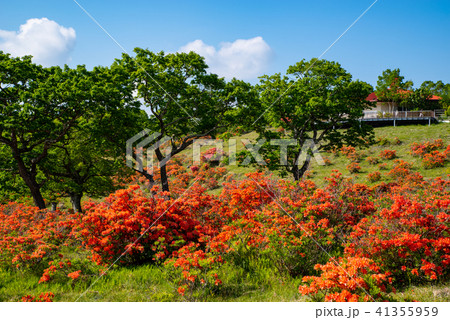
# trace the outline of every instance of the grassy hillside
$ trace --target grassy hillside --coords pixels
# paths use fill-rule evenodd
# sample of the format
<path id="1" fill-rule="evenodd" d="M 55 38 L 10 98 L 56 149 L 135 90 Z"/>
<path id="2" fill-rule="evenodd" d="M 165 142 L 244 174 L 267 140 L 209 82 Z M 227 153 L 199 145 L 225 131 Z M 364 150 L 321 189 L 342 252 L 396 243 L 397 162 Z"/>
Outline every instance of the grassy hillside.
<path id="1" fill-rule="evenodd" d="M 351 177 L 358 183 L 370 183 L 367 179 L 367 174 L 376 171 L 384 173 L 391 169 L 393 165 L 393 161 L 380 159 L 380 163 L 387 163 L 385 170 L 379 170 L 379 164 L 371 164 L 366 160 L 368 156 L 379 158 L 380 152 L 386 149 L 395 150 L 398 158 L 413 164 L 412 170 L 417 171 L 425 178 L 433 178 L 445 175 L 450 174 L 450 170 L 448 166 L 444 168 L 425 169 L 422 164 L 421 159 L 410 154 L 410 148 L 411 144 L 440 139 L 447 145 L 450 141 L 450 123 L 442 123 L 436 125 L 426 126 L 422 125 L 393 127 L 375 128 L 376 140 L 379 142 L 367 149 L 357 150 L 361 157 L 360 165 L 362 169 L 361 173 L 357 174 L 351 174 L 345 167 L 352 162 L 344 156 L 337 156 L 324 152 L 324 156 L 329 158 L 333 164 L 329 166 L 320 166 L 314 162 L 311 168 L 313 180 L 320 185 L 325 177 L 330 175 L 332 169 L 337 169 L 346 176 Z M 399 140 L 400 144 L 394 142 Z M 385 176 L 381 181 L 386 180 Z"/>
<path id="2" fill-rule="evenodd" d="M 364 149 L 357 149 L 357 153 L 360 159 L 359 162 L 362 169 L 360 173 L 356 174 L 350 173 L 346 168 L 352 161 L 343 155 L 324 152 L 320 153 L 323 158 L 327 158 L 331 161 L 331 165 L 320 165 L 313 160 L 307 176 L 319 186 L 323 185 L 325 177 L 329 176 L 333 170 L 339 170 L 344 176 L 353 178 L 355 183 L 359 183 L 374 184 L 367 180 L 367 175 L 372 172 L 379 171 L 382 175 L 381 181 L 389 182 L 389 179 L 384 174 L 393 168 L 393 160 L 384 160 L 380 158 L 380 152 L 387 149 L 396 151 L 396 158 L 406 161 L 413 164 L 412 170 L 419 172 L 425 179 L 434 178 L 440 176 L 445 176 L 450 173 L 450 167 L 426 169 L 423 166 L 420 158 L 412 156 L 410 152 L 410 148 L 413 143 L 418 143 L 440 139 L 446 144 L 450 143 L 450 123 L 441 123 L 430 126 L 420 125 L 374 128 L 376 143 L 368 148 Z M 255 171 L 255 167 L 249 166 L 245 167 L 241 166 L 226 166 L 229 172 L 234 175 L 237 179 L 247 173 Z M 252 141 L 256 141 L 257 137 L 256 133 L 252 132 L 240 136 L 232 137 L 237 140 L 236 148 L 238 152 L 245 149 L 241 141 L 245 139 Z M 367 157 L 374 157 L 379 159 L 379 164 L 371 164 L 367 161 Z M 192 149 L 190 148 L 183 152 L 183 156 L 190 157 L 192 154 Z M 228 142 L 224 140 L 224 151 L 228 152 Z M 385 163 L 387 165 L 381 170 L 379 165 Z M 201 147 L 202 152 L 212 147 Z M 215 193 L 219 192 L 220 188 L 213 191 Z M 290 175 L 286 179 L 292 179 Z"/>

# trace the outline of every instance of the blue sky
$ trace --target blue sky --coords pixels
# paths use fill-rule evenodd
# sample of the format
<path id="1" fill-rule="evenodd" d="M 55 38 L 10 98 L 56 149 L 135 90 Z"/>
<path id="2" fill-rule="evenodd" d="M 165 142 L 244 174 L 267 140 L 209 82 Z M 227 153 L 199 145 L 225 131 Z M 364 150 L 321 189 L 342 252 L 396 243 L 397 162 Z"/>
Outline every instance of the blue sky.
<path id="1" fill-rule="evenodd" d="M 287 67 L 304 58 L 308 59 L 319 56 L 374 0 L 278 1 L 150 1 L 136 0 L 132 2 L 117 1 L 77 0 L 128 52 L 139 46 L 155 51 L 163 50 L 169 52 L 192 49 L 206 55 L 212 71 L 228 77 L 233 75 L 255 83 L 259 75 L 285 71 Z M 379 0 L 322 58 L 340 62 L 354 77 L 375 85 L 378 75 L 387 68 L 399 68 L 406 79 L 413 80 L 417 87 L 425 80 L 450 82 L 450 1 Z M 24 0 L 3 2 L 0 14 L 0 50 L 9 51 L 16 55 L 35 52 L 43 65 L 69 63 L 69 65 L 86 64 L 89 68 L 98 65 L 108 65 L 121 54 L 121 49 L 71 0 L 53 0 L 39 1 Z"/>

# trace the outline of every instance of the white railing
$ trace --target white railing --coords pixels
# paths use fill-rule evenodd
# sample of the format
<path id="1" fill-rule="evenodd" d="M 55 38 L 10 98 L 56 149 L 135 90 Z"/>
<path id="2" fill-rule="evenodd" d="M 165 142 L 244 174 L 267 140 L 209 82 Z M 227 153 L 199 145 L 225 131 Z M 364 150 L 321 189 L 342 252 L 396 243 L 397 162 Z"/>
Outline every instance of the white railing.
<path id="1" fill-rule="evenodd" d="M 395 111 L 391 112 L 373 111 L 364 111 L 364 114 L 363 119 L 403 119 L 420 118 L 435 117 L 435 111 L 427 110 L 421 110 L 417 111 Z"/>

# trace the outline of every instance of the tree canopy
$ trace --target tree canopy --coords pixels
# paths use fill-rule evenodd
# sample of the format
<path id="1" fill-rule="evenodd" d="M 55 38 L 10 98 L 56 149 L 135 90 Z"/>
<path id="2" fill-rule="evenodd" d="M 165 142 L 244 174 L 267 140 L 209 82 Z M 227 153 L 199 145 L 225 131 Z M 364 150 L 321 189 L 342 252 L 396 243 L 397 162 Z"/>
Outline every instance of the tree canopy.
<path id="1" fill-rule="evenodd" d="M 400 74 L 400 69 L 388 69 L 384 70 L 378 78 L 376 89 L 376 93 L 379 100 L 388 104 L 390 111 L 393 111 L 394 103 L 399 105 L 408 98 L 413 85 L 413 81 L 405 81 L 405 77 Z"/>
<path id="2" fill-rule="evenodd" d="M 117 151 L 112 156 L 111 151 L 120 149 L 124 155 L 123 145 L 113 147 L 113 143 L 108 142 L 120 143 L 118 136 L 124 132 L 128 135 L 135 132 L 126 130 L 123 121 L 130 118 L 117 112 L 122 106 L 133 100 L 131 86 L 119 79 L 121 74 L 116 71 L 111 72 L 106 68 L 96 68 L 89 72 L 83 65 L 73 69 L 56 67 L 46 68 L 33 64 L 30 57 L 13 58 L 8 54 L 0 53 L 0 71 L 2 75 L 0 95 L 0 143 L 7 148 L 14 161 L 14 167 L 30 191 L 36 206 L 42 209 L 46 207 L 42 191 L 45 184 L 51 189 L 57 184 L 60 191 L 79 195 L 88 179 L 97 175 L 105 176 L 98 171 L 94 174 L 87 168 L 95 163 L 95 169 L 109 156 L 117 162 Z"/>
<path id="3" fill-rule="evenodd" d="M 244 90 L 250 90 L 251 86 L 244 82 L 234 79 L 228 82 L 214 74 L 208 73 L 204 58 L 193 52 L 187 53 L 154 53 L 148 50 L 136 48 L 134 58 L 124 54 L 117 64 L 123 66 L 129 73 L 135 86 L 138 98 L 142 99 L 144 107 L 148 110 L 149 118 L 144 126 L 152 132 L 160 135 L 151 142 L 154 144 L 162 141 L 166 137 L 170 145 L 170 151 L 165 155 L 161 146 L 157 145 L 154 151 L 159 163 L 163 191 L 169 191 L 169 181 L 166 170 L 166 160 L 184 150 L 193 143 L 194 139 L 214 135 L 217 130 L 226 126 L 232 122 L 233 117 L 236 113 L 236 109 L 246 105 Z"/>
<path id="4" fill-rule="evenodd" d="M 265 125 L 257 124 L 254 128 L 260 132 L 260 138 L 269 139 L 291 139 L 291 146 L 287 147 L 287 153 L 284 157 L 285 163 L 279 163 L 281 148 L 266 141 L 262 150 L 268 162 L 269 168 L 285 171 L 292 173 L 295 180 L 299 180 L 307 169 L 311 161 L 313 148 L 311 144 L 322 149 L 329 149 L 342 146 L 344 144 L 355 146 L 365 145 L 372 138 L 372 128 L 363 124 L 359 120 L 363 115 L 363 110 L 372 107 L 371 103 L 366 101 L 366 97 L 374 89 L 368 84 L 358 80 L 354 81 L 349 73 L 341 67 L 339 63 L 323 60 L 313 59 L 309 61 L 303 60 L 288 68 L 286 75 L 263 76 L 259 86 L 264 114 Z M 284 130 L 275 130 L 271 128 L 281 128 Z"/>

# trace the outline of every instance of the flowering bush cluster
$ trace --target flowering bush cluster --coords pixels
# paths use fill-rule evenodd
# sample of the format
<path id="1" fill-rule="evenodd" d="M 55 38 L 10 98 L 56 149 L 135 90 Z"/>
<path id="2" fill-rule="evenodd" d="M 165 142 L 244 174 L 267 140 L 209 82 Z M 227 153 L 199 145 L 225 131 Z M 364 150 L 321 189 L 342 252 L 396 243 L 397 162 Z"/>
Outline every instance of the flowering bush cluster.
<path id="1" fill-rule="evenodd" d="M 197 243 L 191 243 L 174 252 L 173 257 L 169 259 L 165 262 L 165 266 L 168 271 L 171 278 L 178 286 L 177 292 L 188 300 L 193 300 L 196 298 L 195 291 L 203 291 L 202 293 L 206 294 L 210 291 L 213 291 L 215 287 L 219 286 L 223 283 L 219 278 L 215 270 L 224 262 L 220 255 L 215 255 L 210 252 L 206 252 L 199 248 L 201 244 Z"/>
<path id="2" fill-rule="evenodd" d="M 206 151 L 202 153 L 200 157 L 202 163 L 203 162 L 210 162 L 214 163 L 220 161 L 221 157 L 225 156 L 224 155 L 224 151 L 216 148 L 211 148 Z"/>
<path id="3" fill-rule="evenodd" d="M 390 160 L 396 158 L 396 152 L 395 150 L 391 150 L 385 149 L 387 150 L 382 150 L 380 153 L 380 158 L 387 160 Z"/>
<path id="4" fill-rule="evenodd" d="M 403 143 L 398 137 L 394 137 L 393 142 L 394 145 L 401 145 Z"/>
<path id="5" fill-rule="evenodd" d="M 22 302 L 53 302 L 54 294 L 51 292 L 44 292 L 46 293 L 42 293 L 37 297 L 29 295 L 25 296 L 22 297 Z"/>
<path id="6" fill-rule="evenodd" d="M 446 164 L 444 163 L 450 160 L 450 143 L 443 152 L 438 151 L 445 148 L 442 138 L 434 141 L 433 142 L 429 141 L 422 143 L 413 143 L 411 146 L 410 151 L 412 155 L 422 158 L 422 164 L 425 169 L 429 169 L 438 167 L 442 167 Z"/>
<path id="7" fill-rule="evenodd" d="M 369 173 L 368 176 L 368 181 L 372 182 L 376 182 L 380 180 L 381 180 L 381 176 L 380 172 L 376 171 L 375 172 Z"/>
<path id="8" fill-rule="evenodd" d="M 323 157 L 324 164 L 327 166 L 329 166 L 333 164 L 331 160 L 327 157 Z"/>
<path id="9" fill-rule="evenodd" d="M 307 276 L 302 279 L 308 285 L 301 285 L 298 291 L 303 295 L 307 295 L 316 301 L 338 302 L 379 301 L 387 300 L 389 296 L 385 295 L 395 289 L 390 286 L 392 279 L 387 272 L 381 273 L 380 268 L 370 259 L 362 257 L 349 257 L 345 259 L 341 258 L 337 261 L 333 258 L 324 265 L 316 265 L 315 269 L 321 272 L 321 276 Z"/>
<path id="10" fill-rule="evenodd" d="M 424 278 L 431 280 L 448 277 L 450 269 L 450 249 L 449 232 L 450 204 L 449 191 L 450 181 L 438 179 L 433 182 L 425 182 L 420 185 L 406 186 L 394 186 L 390 188 L 389 194 L 385 194 L 376 201 L 381 208 L 370 218 L 364 218 L 355 226 L 354 230 L 349 236 L 350 241 L 346 250 L 347 253 L 371 258 L 385 270 L 391 272 L 397 283 L 409 283 L 412 279 L 416 283 Z"/>
<path id="11" fill-rule="evenodd" d="M 174 156 L 167 164 L 167 172 L 168 176 L 173 177 L 170 182 L 172 196 L 176 197 L 181 194 L 195 181 L 197 186 L 199 185 L 207 189 L 213 189 L 219 187 L 219 180 L 225 176 L 228 170 L 224 167 L 211 166 L 210 162 L 194 163 L 184 164 L 181 156 Z M 155 192 L 159 190 L 159 185 L 152 185 L 144 175 L 137 173 L 130 183 L 146 187 L 147 189 L 151 189 Z M 159 168 L 156 168 L 152 171 L 155 182 L 160 182 L 160 172 Z"/>
<path id="12" fill-rule="evenodd" d="M 64 282 L 68 280 L 67 277 L 73 281 L 77 280 L 80 276 L 82 272 L 81 270 L 76 270 L 78 266 L 74 266 L 70 260 L 66 259 L 61 261 L 51 261 L 48 263 L 49 267 L 45 269 L 42 276 L 38 282 L 41 283 L 58 280 L 61 282 Z"/>
<path id="13" fill-rule="evenodd" d="M 386 167 L 388 167 L 387 163 L 382 163 L 378 165 L 379 170 L 385 170 L 389 169 Z"/>
<path id="14" fill-rule="evenodd" d="M 347 157 L 350 160 L 354 162 L 358 162 L 362 157 L 362 155 L 361 154 L 357 152 L 355 148 L 351 146 L 344 146 L 340 149 L 340 153 Z"/>
<path id="15" fill-rule="evenodd" d="M 447 155 L 436 150 L 426 154 L 423 156 L 422 163 L 424 168 L 429 169 L 439 167 L 443 167 L 447 159 Z"/>
<path id="16" fill-rule="evenodd" d="M 394 289 L 390 286 L 425 282 L 448 278 L 450 271 L 450 246 L 449 235 L 450 204 L 449 191 L 450 181 L 438 178 L 434 181 L 417 183 L 415 173 L 410 171 L 408 164 L 397 160 L 397 169 L 403 169 L 400 184 L 384 184 L 374 187 L 372 195 L 378 209 L 360 219 L 344 237 L 346 248 L 342 259 L 331 261 L 324 265 L 319 265 L 315 268 L 321 271 L 321 276 L 310 276 L 303 279 L 307 284 L 300 287 L 300 293 L 310 296 L 313 300 L 338 301 L 351 301 L 382 300 L 388 299 L 385 294 Z"/>
<path id="17" fill-rule="evenodd" d="M 10 203 L 5 205 L 0 205 L 0 266 L 4 268 L 14 268 L 31 269 L 37 273 L 41 273 L 49 261 L 53 260 L 58 257 L 60 248 L 71 241 L 70 235 L 77 216 L 59 211 L 40 211 L 35 207 L 30 207 L 22 204 L 14 203 Z"/>
<path id="18" fill-rule="evenodd" d="M 160 193 L 148 198 L 141 190 L 137 184 L 126 189 L 120 190 L 106 198 L 102 203 L 87 203 L 85 213 L 75 229 L 84 246 L 91 251 L 93 260 L 99 264 L 111 262 L 120 257 L 119 263 L 133 263 L 165 258 L 172 252 L 186 242 L 197 240 L 201 234 L 202 224 L 198 218 L 202 213 L 210 208 L 210 197 L 204 193 L 204 189 L 200 187 L 191 188 L 188 194 L 178 199 L 166 198 L 167 194 Z"/>
<path id="19" fill-rule="evenodd" d="M 357 173 L 361 172 L 361 168 L 359 164 L 354 162 L 350 163 L 352 164 L 347 165 L 347 170 L 351 173 Z"/>
<path id="20" fill-rule="evenodd" d="M 438 140 L 423 142 L 425 143 L 413 143 L 410 148 L 411 154 L 415 156 L 422 157 L 426 154 L 428 154 L 434 151 L 444 148 L 444 144 L 442 140 L 443 139 L 436 139 Z"/>

